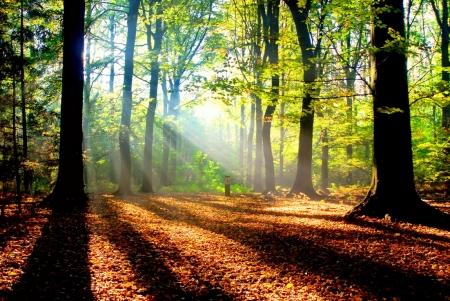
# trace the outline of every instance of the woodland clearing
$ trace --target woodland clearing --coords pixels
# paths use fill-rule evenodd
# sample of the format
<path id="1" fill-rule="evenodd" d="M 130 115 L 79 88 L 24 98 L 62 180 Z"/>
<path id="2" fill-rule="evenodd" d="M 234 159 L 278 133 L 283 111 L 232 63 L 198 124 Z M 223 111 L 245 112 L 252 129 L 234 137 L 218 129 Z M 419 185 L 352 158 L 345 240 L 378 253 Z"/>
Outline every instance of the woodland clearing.
<path id="1" fill-rule="evenodd" d="M 344 221 L 342 217 L 354 204 L 346 199 L 331 201 L 311 201 L 300 198 L 289 199 L 278 197 L 266 200 L 255 194 L 234 195 L 228 198 L 217 194 L 180 194 L 137 194 L 132 197 L 121 198 L 111 195 L 91 195 L 88 211 L 61 215 L 39 208 L 35 217 L 28 214 L 19 215 L 10 208 L 1 222 L 0 243 L 0 300 L 339 300 L 450 300 L 450 230 L 364 217 L 352 223 Z M 450 212 L 450 202 L 430 202 L 445 212 Z"/>

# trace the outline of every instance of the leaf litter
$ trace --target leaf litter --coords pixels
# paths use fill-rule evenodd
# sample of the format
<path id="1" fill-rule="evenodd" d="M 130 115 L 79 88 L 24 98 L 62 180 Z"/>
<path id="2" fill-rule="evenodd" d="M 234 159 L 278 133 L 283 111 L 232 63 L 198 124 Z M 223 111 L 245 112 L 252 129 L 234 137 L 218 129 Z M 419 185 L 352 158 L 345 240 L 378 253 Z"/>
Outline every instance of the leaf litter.
<path id="1" fill-rule="evenodd" d="M 290 199 L 278 197 L 268 202 L 254 194 L 237 195 L 229 198 L 215 194 L 140 194 L 124 198 L 111 195 L 93 195 L 88 210 L 60 216 L 40 208 L 36 216 L 20 215 L 8 210 L 0 225 L 0 300 L 440 300 L 450 300 L 450 230 L 364 217 L 351 224 L 341 217 L 351 208 L 350 204 L 312 201 L 300 198 Z M 448 203 L 436 202 L 436 206 L 445 211 L 449 209 Z"/>

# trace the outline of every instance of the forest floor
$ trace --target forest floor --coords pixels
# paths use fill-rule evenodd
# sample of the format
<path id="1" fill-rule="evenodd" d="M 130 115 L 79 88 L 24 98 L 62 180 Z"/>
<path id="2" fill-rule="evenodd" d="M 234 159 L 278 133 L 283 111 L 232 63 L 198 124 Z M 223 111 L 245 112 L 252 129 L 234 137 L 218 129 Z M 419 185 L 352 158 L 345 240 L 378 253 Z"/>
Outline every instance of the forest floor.
<path id="1" fill-rule="evenodd" d="M 352 223 L 344 221 L 342 217 L 355 203 L 353 197 L 332 198 L 328 201 L 311 201 L 300 198 L 291 199 L 279 198 L 264 199 L 255 194 L 235 195 L 229 198 L 213 194 L 180 194 L 138 194 L 133 197 L 121 198 L 110 195 L 92 195 L 88 211 L 64 215 L 56 215 L 45 209 L 37 209 L 36 217 L 26 213 L 20 215 L 8 208 L 5 216 L 0 222 L 0 300 L 253 300 L 450 300 L 450 230 L 364 217 Z M 429 203 L 450 214 L 450 202 L 433 201 Z"/>

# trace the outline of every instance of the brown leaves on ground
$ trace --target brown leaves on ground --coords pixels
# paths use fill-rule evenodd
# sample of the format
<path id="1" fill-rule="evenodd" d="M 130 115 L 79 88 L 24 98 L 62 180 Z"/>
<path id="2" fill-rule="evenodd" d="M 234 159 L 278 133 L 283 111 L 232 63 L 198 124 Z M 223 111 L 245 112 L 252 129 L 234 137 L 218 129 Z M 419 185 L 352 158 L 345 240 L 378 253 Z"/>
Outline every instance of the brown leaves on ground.
<path id="1" fill-rule="evenodd" d="M 219 195 L 197 194 L 185 194 L 159 195 L 142 194 L 124 199 L 108 195 L 95 197 L 90 202 L 89 211 L 65 215 L 53 215 L 41 209 L 36 217 L 18 216 L 10 212 L 1 223 L 0 242 L 0 300 L 450 300 L 450 232 L 446 230 L 385 220 L 361 219 L 356 223 L 347 223 L 341 218 L 351 207 L 345 204 L 277 198 L 268 202 L 252 194 L 227 198 Z M 448 212 L 449 203 L 436 202 L 440 209 Z"/>

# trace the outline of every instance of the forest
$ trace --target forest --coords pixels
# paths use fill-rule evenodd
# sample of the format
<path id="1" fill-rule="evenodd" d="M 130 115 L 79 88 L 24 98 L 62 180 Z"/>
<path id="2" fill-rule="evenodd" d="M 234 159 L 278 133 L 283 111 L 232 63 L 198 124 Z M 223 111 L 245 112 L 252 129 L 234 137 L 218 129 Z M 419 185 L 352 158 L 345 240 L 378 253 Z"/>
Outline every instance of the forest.
<path id="1" fill-rule="evenodd" d="M 147 0 L 0 0 L 0 296 L 3 300 L 450 300 L 450 265 L 446 254 L 450 246 L 450 113 L 449 8 L 445 0 Z"/>

